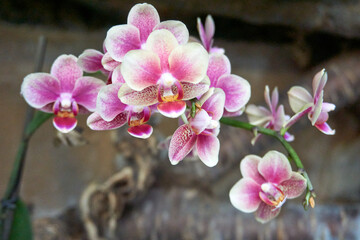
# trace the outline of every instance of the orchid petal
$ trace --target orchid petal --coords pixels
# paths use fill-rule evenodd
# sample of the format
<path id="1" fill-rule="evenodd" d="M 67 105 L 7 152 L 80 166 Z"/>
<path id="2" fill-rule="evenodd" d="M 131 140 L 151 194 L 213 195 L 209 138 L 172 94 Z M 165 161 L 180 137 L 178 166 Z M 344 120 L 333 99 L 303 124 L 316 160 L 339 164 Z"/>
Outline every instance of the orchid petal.
<path id="1" fill-rule="evenodd" d="M 59 131 L 63 133 L 67 133 L 71 131 L 76 127 L 77 123 L 77 119 L 74 117 L 61 117 L 55 116 L 53 119 L 53 124 L 55 128 Z"/>
<path id="2" fill-rule="evenodd" d="M 234 117 L 242 115 L 245 109 L 245 107 L 244 107 L 239 110 L 235 112 L 228 112 L 225 108 L 224 110 L 223 117 Z"/>
<path id="3" fill-rule="evenodd" d="M 161 69 L 164 71 L 169 69 L 169 56 L 173 49 L 177 47 L 179 45 L 176 38 L 175 37 L 171 32 L 165 29 L 160 29 L 162 30 L 157 30 L 151 33 L 148 38 L 145 45 L 144 49 L 149 50 L 155 53 L 159 56 L 161 64 Z"/>
<path id="4" fill-rule="evenodd" d="M 75 82 L 78 78 L 82 77 L 83 72 L 81 68 L 77 63 L 77 59 L 75 56 L 71 55 L 67 55 L 63 54 L 58 57 L 54 62 L 51 68 L 51 72 L 50 74 L 59 80 L 62 92 L 72 92 L 73 88 L 74 88 Z"/>
<path id="5" fill-rule="evenodd" d="M 261 223 L 265 223 L 276 217 L 280 212 L 281 208 L 275 208 L 275 210 L 272 206 L 265 204 L 267 203 L 262 202 L 259 206 L 259 207 L 255 213 L 255 219 Z"/>
<path id="6" fill-rule="evenodd" d="M 275 151 L 268 151 L 263 158 L 260 162 L 258 166 L 259 173 L 264 177 L 266 181 L 277 184 L 279 184 L 284 181 L 289 179 L 291 176 L 291 172 L 292 172 L 290 164 L 288 160 L 285 156 L 285 155 L 279 152 Z"/>
<path id="7" fill-rule="evenodd" d="M 123 84 L 118 93 L 118 96 L 123 103 L 129 105 L 145 106 L 149 106 L 157 103 L 158 101 L 157 95 L 158 93 L 158 85 L 154 85 L 146 88 L 140 91 L 136 91 L 132 89 L 126 84 L 127 83 Z"/>
<path id="8" fill-rule="evenodd" d="M 73 99 L 77 102 L 77 104 L 81 105 L 90 111 L 95 111 L 96 105 L 96 99 L 101 87 L 105 86 L 105 83 L 101 80 L 93 77 L 85 76 L 87 77 L 82 77 L 78 79 L 75 83 L 74 90 L 73 89 L 72 95 Z"/>
<path id="9" fill-rule="evenodd" d="M 300 174 L 296 172 L 292 172 L 291 175 L 290 179 L 287 180 L 282 182 L 280 186 L 281 189 L 284 193 L 288 199 L 292 199 L 300 196 L 305 190 L 307 186 L 307 182 L 305 178 Z"/>
<path id="10" fill-rule="evenodd" d="M 282 128 L 286 120 L 286 114 L 285 116 L 284 106 L 282 105 L 280 105 L 276 111 L 277 112 L 273 112 L 273 130 L 278 131 Z"/>
<path id="11" fill-rule="evenodd" d="M 120 25 L 114 26 L 108 30 L 107 35 L 105 39 L 105 46 L 111 58 L 121 63 L 126 53 L 127 53 L 131 50 L 138 49 L 141 47 L 140 36 L 139 30 L 133 25 L 124 25 Z"/>
<path id="12" fill-rule="evenodd" d="M 145 3 L 141 4 L 137 4 L 131 8 L 131 9 L 128 15 L 127 23 L 132 25 L 138 28 L 140 32 L 140 39 L 143 44 L 158 23 L 159 25 L 160 19 L 157 11 L 152 5 Z"/>
<path id="13" fill-rule="evenodd" d="M 336 106 L 336 105 L 331 103 L 323 102 L 322 107 L 322 112 L 329 112 L 335 110 Z"/>
<path id="14" fill-rule="evenodd" d="M 217 137 L 213 135 L 208 135 L 200 134 L 197 139 L 196 146 L 197 151 L 200 159 L 206 166 L 211 167 L 215 166 L 218 162 L 219 158 L 220 143 Z"/>
<path id="15" fill-rule="evenodd" d="M 55 102 L 60 95 L 60 82 L 49 74 L 45 73 L 33 73 L 26 76 L 21 86 L 21 93 L 24 97 L 27 103 L 32 107 L 37 108 L 41 108 L 46 106 L 47 104 Z"/>
<path id="16" fill-rule="evenodd" d="M 175 131 L 171 139 L 169 149 L 169 156 L 170 162 L 174 165 L 178 163 L 180 161 L 184 159 L 193 148 L 196 142 L 197 136 L 191 129 L 188 125 L 182 125 Z"/>
<path id="17" fill-rule="evenodd" d="M 236 75 L 230 74 L 232 75 L 225 75 L 221 76 L 217 83 L 216 87 L 221 89 L 224 90 L 226 96 L 225 105 L 226 110 L 230 112 L 235 112 L 239 110 L 247 104 L 250 98 L 251 94 L 251 89 L 250 85 L 247 80 L 244 79 Z"/>
<path id="18" fill-rule="evenodd" d="M 312 97 L 308 91 L 302 87 L 297 86 L 293 86 L 288 92 L 289 102 L 291 108 L 293 112 L 297 113 L 303 110 L 304 106 L 308 104 L 309 103 L 313 103 L 313 101 Z"/>
<path id="19" fill-rule="evenodd" d="M 310 119 L 312 125 L 314 126 L 316 122 L 317 122 L 322 110 L 323 96 L 323 90 L 320 94 L 318 99 L 316 103 L 313 107 L 312 111 L 309 115 L 309 119 Z"/>
<path id="20" fill-rule="evenodd" d="M 127 123 L 127 112 L 123 112 L 119 114 L 114 118 L 110 121 L 106 121 L 103 119 L 101 117 L 98 113 L 95 112 L 88 117 L 87 121 L 87 125 L 88 125 L 90 129 L 95 130 L 110 130 L 118 128 L 122 126 L 126 123 Z"/>
<path id="21" fill-rule="evenodd" d="M 279 96 L 278 90 L 277 87 L 275 87 L 272 93 L 271 102 L 271 106 L 270 110 L 271 108 L 274 113 L 275 111 L 275 110 L 278 104 Z"/>
<path id="22" fill-rule="evenodd" d="M 167 20 L 169 21 L 164 21 L 158 24 L 154 29 L 154 31 L 160 29 L 165 29 L 171 32 L 175 37 L 180 45 L 183 45 L 187 43 L 189 39 L 189 32 L 185 24 L 179 21 L 171 20 Z"/>
<path id="23" fill-rule="evenodd" d="M 295 139 L 294 135 L 289 134 L 291 133 L 285 132 L 284 136 L 283 136 L 286 141 L 289 142 L 295 141 L 293 140 Z"/>
<path id="24" fill-rule="evenodd" d="M 108 53 L 105 53 L 101 61 L 102 66 L 103 64 L 104 69 L 108 70 L 109 71 L 113 71 L 118 65 L 119 67 L 120 62 L 117 61 L 113 59 L 110 55 L 110 53 L 106 52 Z"/>
<path id="25" fill-rule="evenodd" d="M 208 54 L 204 48 L 200 44 L 196 43 L 188 43 L 177 47 L 170 53 L 169 60 L 170 72 L 175 78 L 181 82 L 188 82 L 196 84 L 203 80 L 206 75 L 206 70 L 207 72 L 209 58 Z"/>
<path id="26" fill-rule="evenodd" d="M 210 115 L 212 118 L 212 119 L 217 121 L 222 117 L 224 108 L 225 100 L 225 94 L 222 89 L 218 88 L 215 88 L 213 95 L 210 96 L 209 99 L 206 100 L 202 106 L 202 108 L 206 110 Z"/>
<path id="27" fill-rule="evenodd" d="M 207 37 L 208 41 L 211 41 L 213 39 L 215 31 L 215 26 L 214 21 L 211 15 L 207 15 L 205 22 L 205 27 L 206 39 Z M 209 43 L 211 44 L 211 42 Z M 209 46 L 211 47 L 211 45 Z"/>
<path id="28" fill-rule="evenodd" d="M 121 72 L 125 81 L 129 86 L 131 88 L 137 91 L 140 91 L 149 86 L 156 84 L 162 74 L 160 60 L 156 53 L 150 51 L 144 50 L 135 50 L 128 53 L 124 58 L 124 60 L 121 65 Z"/>
<path id="29" fill-rule="evenodd" d="M 248 117 L 249 121 L 250 124 L 258 126 L 262 126 L 270 120 L 271 112 L 267 109 L 264 107 L 260 106 L 256 106 L 253 104 L 251 104 L 247 106 L 245 111 Z"/>
<path id="30" fill-rule="evenodd" d="M 96 72 L 104 69 L 102 63 L 102 59 L 104 54 L 99 51 L 92 49 L 87 49 L 80 55 L 79 56 L 77 62 L 79 66 L 84 70 L 82 71 L 93 73 L 91 72 Z"/>
<path id="31" fill-rule="evenodd" d="M 333 135 L 335 134 L 335 130 L 331 129 L 329 125 L 325 122 L 321 124 L 315 124 L 315 127 L 323 133 L 327 135 Z"/>
<path id="32" fill-rule="evenodd" d="M 207 38 L 205 30 L 200 18 L 197 18 L 197 27 L 200 37 L 202 43 L 206 50 L 209 51 L 210 49 L 210 43 Z"/>
<path id="33" fill-rule="evenodd" d="M 173 102 L 167 102 L 159 103 L 157 106 L 158 111 L 163 115 L 170 118 L 176 118 L 183 114 L 185 112 L 186 108 L 186 102 L 182 101 L 175 101 Z"/>
<path id="34" fill-rule="evenodd" d="M 141 124 L 143 125 L 135 126 L 131 127 L 127 130 L 129 134 L 133 136 L 138 138 L 145 139 L 150 137 L 153 131 L 153 127 L 147 124 Z"/>
<path id="35" fill-rule="evenodd" d="M 259 156 L 253 155 L 248 155 L 242 159 L 240 163 L 240 169 L 241 173 L 244 178 L 250 178 L 260 185 L 265 182 L 265 179 L 260 174 L 258 170 L 258 166 L 261 159 Z"/>
<path id="36" fill-rule="evenodd" d="M 183 82 L 181 83 L 183 91 L 183 100 L 187 100 L 195 98 L 200 96 L 209 90 L 210 82 L 208 77 L 206 75 L 205 78 L 200 82 L 196 84 L 191 83 L 187 82 Z"/>
<path id="37" fill-rule="evenodd" d="M 210 123 L 211 119 L 211 118 L 205 110 L 201 109 L 200 111 L 196 113 L 195 117 L 190 119 L 190 121 L 189 121 L 191 129 L 197 134 L 199 134 L 205 130 Z"/>
<path id="38" fill-rule="evenodd" d="M 119 90 L 122 85 L 121 83 L 115 83 L 117 84 L 112 84 L 102 87 L 98 94 L 96 104 L 96 112 L 106 121 L 110 121 L 114 119 L 119 114 L 124 111 L 127 105 L 123 104 L 118 97 L 118 92 Z"/>
<path id="39" fill-rule="evenodd" d="M 285 128 L 289 128 L 290 127 L 295 123 L 302 117 L 306 114 L 310 112 L 312 108 L 312 104 L 310 103 L 307 104 L 302 108 L 305 109 L 297 113 L 288 120 L 285 124 Z"/>
<path id="40" fill-rule="evenodd" d="M 230 74 L 231 70 L 231 65 L 229 59 L 223 54 L 210 54 L 209 57 L 209 65 L 207 71 L 207 75 L 209 78 L 211 82 L 211 87 L 216 87 L 218 80 L 222 75 L 226 74 Z"/>
<path id="41" fill-rule="evenodd" d="M 230 200 L 233 206 L 239 210 L 248 213 L 256 211 L 261 203 L 261 200 L 259 196 L 259 192 L 261 191 L 261 186 L 252 179 L 250 178 L 243 178 L 238 181 L 231 189 L 229 194 Z"/>
<path id="42" fill-rule="evenodd" d="M 113 70 L 112 77 L 112 84 L 119 83 L 125 83 L 125 81 L 121 73 L 121 64 L 120 64 Z"/>
<path id="43" fill-rule="evenodd" d="M 327 71 L 326 73 L 325 69 L 323 69 L 315 75 L 313 79 L 312 85 L 313 89 L 314 102 L 316 103 L 320 95 L 320 94 L 323 90 L 327 81 L 328 76 L 327 75 Z"/>

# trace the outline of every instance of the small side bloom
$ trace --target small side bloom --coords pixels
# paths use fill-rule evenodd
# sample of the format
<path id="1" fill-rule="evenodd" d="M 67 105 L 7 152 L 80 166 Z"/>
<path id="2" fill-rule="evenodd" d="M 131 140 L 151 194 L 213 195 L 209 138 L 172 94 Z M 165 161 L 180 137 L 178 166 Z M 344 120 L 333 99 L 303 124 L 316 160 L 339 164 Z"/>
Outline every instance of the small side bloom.
<path id="1" fill-rule="evenodd" d="M 232 205 L 239 210 L 248 213 L 255 212 L 255 216 L 258 221 L 262 223 L 265 223 L 276 217 L 280 212 L 281 207 L 287 199 L 292 199 L 300 196 L 306 188 L 306 179 L 300 174 L 291 170 L 291 166 L 286 156 L 279 152 L 275 151 L 270 151 L 262 158 L 255 155 L 248 155 L 241 161 L 240 168 L 243 178 L 238 181 L 231 189 L 229 195 Z"/>
<path id="2" fill-rule="evenodd" d="M 245 111 L 248 117 L 250 123 L 254 125 L 267 128 L 276 131 L 280 131 L 285 123 L 290 117 L 285 114 L 283 105 L 278 106 L 278 102 L 279 96 L 277 88 L 273 88 L 272 97 L 270 97 L 270 91 L 268 86 L 265 87 L 264 97 L 269 109 L 261 106 L 256 106 L 252 104 L 248 105 Z M 293 141 L 294 139 L 293 135 L 292 135 L 287 132 L 284 134 L 284 138 L 288 141 Z M 255 144 L 256 140 L 262 135 L 258 134 L 252 141 L 252 144 Z"/>
<path id="3" fill-rule="evenodd" d="M 21 87 L 21 93 L 29 105 L 42 111 L 49 112 L 53 112 L 55 115 L 53 122 L 55 128 L 64 133 L 69 132 L 75 128 L 77 124 L 76 116 L 79 112 L 84 113 L 95 111 L 96 105 L 96 97 L 101 87 L 105 85 L 104 81 L 91 77 L 83 77 L 83 70 L 78 66 L 76 57 L 72 55 L 61 55 L 53 63 L 50 74 L 46 73 L 34 73 L 30 74 L 25 77 Z"/>
<path id="4" fill-rule="evenodd" d="M 208 99 L 199 99 L 203 103 L 200 108 L 197 109 L 195 117 L 188 116 L 188 124 L 181 125 L 174 133 L 171 139 L 169 149 L 169 157 L 170 161 L 174 166 L 182 160 L 192 151 L 196 152 L 203 163 L 209 167 L 215 166 L 218 162 L 218 158 L 220 146 L 220 143 L 217 137 L 220 125 L 218 120 L 222 117 L 225 101 L 225 93 L 220 89 L 213 89 L 213 88 L 208 91 L 214 91 L 212 95 L 204 94 Z"/>
<path id="5" fill-rule="evenodd" d="M 291 88 L 288 93 L 290 106 L 292 110 L 296 113 L 286 124 L 286 128 L 288 128 L 292 125 L 304 115 L 307 114 L 310 121 L 312 125 L 325 134 L 330 135 L 335 134 L 335 130 L 331 129 L 329 125 L 326 123 L 329 117 L 328 112 L 335 110 L 335 105 L 331 103 L 323 102 L 324 88 L 328 77 L 324 68 L 314 76 L 312 85 L 313 89 L 313 97 L 305 88 L 297 86 Z"/>
<path id="6" fill-rule="evenodd" d="M 213 39 L 215 32 L 215 24 L 213 19 L 211 15 L 207 15 L 205 22 L 205 27 L 202 23 L 200 18 L 197 18 L 197 27 L 200 37 L 202 43 L 206 50 L 210 53 L 219 53 L 224 54 L 225 50 L 223 48 L 213 47 L 212 48 L 213 43 Z"/>

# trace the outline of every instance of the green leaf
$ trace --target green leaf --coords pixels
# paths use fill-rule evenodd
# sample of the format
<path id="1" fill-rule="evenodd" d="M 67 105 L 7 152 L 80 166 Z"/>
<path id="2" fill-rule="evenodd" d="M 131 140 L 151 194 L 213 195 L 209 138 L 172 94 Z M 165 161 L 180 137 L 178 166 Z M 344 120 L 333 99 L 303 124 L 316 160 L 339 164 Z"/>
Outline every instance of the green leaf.
<path id="1" fill-rule="evenodd" d="M 15 209 L 12 227 L 10 232 L 10 236 L 9 240 L 31 240 L 33 239 L 32 232 L 32 228 L 30 216 L 27 207 L 21 199 L 18 199 L 16 203 L 16 209 Z"/>

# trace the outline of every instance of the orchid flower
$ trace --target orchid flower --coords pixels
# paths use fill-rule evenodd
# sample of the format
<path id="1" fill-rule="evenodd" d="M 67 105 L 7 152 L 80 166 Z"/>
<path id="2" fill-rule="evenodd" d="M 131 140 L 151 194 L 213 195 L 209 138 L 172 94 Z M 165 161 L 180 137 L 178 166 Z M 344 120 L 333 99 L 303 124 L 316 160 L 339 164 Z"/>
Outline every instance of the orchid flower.
<path id="1" fill-rule="evenodd" d="M 270 99 L 270 91 L 268 86 L 266 86 L 264 94 L 265 100 L 269 108 L 270 109 L 260 106 L 256 106 L 252 104 L 247 106 L 246 111 L 245 111 L 251 124 L 262 127 L 274 130 L 275 131 L 280 131 L 285 123 L 290 117 L 285 114 L 283 105 L 277 106 L 278 102 L 279 96 L 277 88 L 273 89 L 272 96 Z M 294 141 L 294 136 L 286 132 L 284 135 L 285 140 L 290 141 Z M 255 144 L 256 140 L 259 138 L 260 134 L 259 134 L 252 140 L 252 144 Z"/>
<path id="2" fill-rule="evenodd" d="M 179 21 L 171 20 L 160 22 L 160 18 L 156 9 L 152 5 L 145 3 L 141 4 L 137 4 L 130 9 L 127 20 L 127 24 L 123 24 L 114 26 L 108 30 L 104 45 L 107 51 L 103 57 L 102 62 L 106 70 L 112 71 L 115 78 L 122 74 L 119 64 L 123 61 L 125 54 L 132 50 L 143 49 L 145 43 L 151 32 L 160 29 L 165 29 L 173 33 L 178 43 L 182 45 L 188 42 L 189 36 L 189 32 L 185 25 Z"/>
<path id="3" fill-rule="evenodd" d="M 217 88 L 215 89 L 212 88 L 208 91 L 213 91 L 213 94 L 206 94 L 199 100 L 202 104 L 200 108 L 198 108 L 194 118 L 188 116 L 188 123 L 180 126 L 174 133 L 171 139 L 169 149 L 169 158 L 171 163 L 175 165 L 182 160 L 195 148 L 200 160 L 207 166 L 212 167 L 217 165 L 220 146 L 217 136 L 219 132 L 219 126 L 220 128 L 219 120 L 222 116 L 225 102 L 225 95 L 223 90 Z"/>
<path id="4" fill-rule="evenodd" d="M 69 132 L 75 128 L 77 124 L 76 116 L 79 112 L 84 113 L 95 110 L 96 106 L 96 97 L 101 87 L 105 85 L 104 82 L 93 77 L 83 77 L 83 71 L 77 64 L 77 58 L 72 55 L 61 55 L 53 63 L 50 74 L 46 73 L 34 73 L 30 74 L 25 77 L 21 87 L 21 93 L 29 105 L 44 112 L 53 112 L 55 115 L 53 122 L 55 128 L 61 132 L 65 133 Z"/>
<path id="5" fill-rule="evenodd" d="M 287 199 L 292 199 L 301 195 L 306 188 L 306 180 L 300 173 L 292 171 L 290 164 L 286 156 L 279 152 L 275 151 L 270 151 L 262 158 L 255 155 L 248 155 L 241 161 L 240 168 L 243 178 L 238 181 L 232 188 L 229 194 L 232 205 L 239 210 L 248 213 L 255 212 L 255 217 L 259 222 L 264 223 L 274 218 L 279 214 L 281 207 Z"/>
<path id="6" fill-rule="evenodd" d="M 119 128 L 127 123 L 129 127 L 127 132 L 132 136 L 144 139 L 150 137 L 153 131 L 152 127 L 145 123 L 150 119 L 151 113 L 151 108 L 147 106 L 137 106 L 127 105 L 121 102 L 118 96 L 118 92 L 123 83 L 119 82 L 115 82 L 111 84 L 102 87 L 98 95 L 96 105 L 96 111 L 88 117 L 87 122 L 88 126 L 93 130 L 109 130 Z"/>
<path id="7" fill-rule="evenodd" d="M 197 27 L 200 37 L 202 43 L 206 50 L 210 53 L 219 53 L 224 54 L 224 52 L 225 52 L 223 48 L 213 47 L 212 48 L 213 43 L 213 39 L 215 31 L 215 26 L 214 21 L 211 15 L 209 15 L 206 17 L 205 24 L 205 28 L 204 25 L 202 23 L 200 18 L 197 18 Z"/>
<path id="8" fill-rule="evenodd" d="M 226 96 L 224 116 L 237 116 L 242 114 L 244 106 L 248 103 L 251 95 L 251 89 L 250 85 L 247 80 L 237 75 L 231 74 L 231 65 L 229 59 L 223 54 L 218 53 L 214 53 L 209 55 L 209 65 L 207 71 L 207 75 L 211 81 L 210 87 L 220 88 L 224 91 Z"/>
<path id="9" fill-rule="evenodd" d="M 334 129 L 333 131 L 326 122 L 329 116 L 328 112 L 335 110 L 335 105 L 331 103 L 323 102 L 323 90 L 325 85 L 327 81 L 327 74 L 324 68 L 314 76 L 312 84 L 313 90 L 313 97 L 305 88 L 297 86 L 291 88 L 288 93 L 290 106 L 292 110 L 296 113 L 288 122 L 285 127 L 288 128 L 292 125 L 304 115 L 308 112 L 308 117 L 312 124 L 314 126 L 319 130 L 325 134 L 330 135 L 336 134 Z"/>
<path id="10" fill-rule="evenodd" d="M 133 50 L 126 54 L 121 65 L 121 73 L 126 83 L 119 89 L 119 97 L 123 103 L 132 105 L 147 106 L 159 103 L 157 106 L 158 111 L 165 116 L 172 118 L 176 118 L 185 112 L 186 106 L 185 100 L 188 100 L 200 96 L 208 90 L 210 83 L 206 73 L 208 65 L 208 54 L 204 48 L 198 43 L 188 43 L 180 46 L 174 35 L 166 29 L 154 30 L 149 36 L 142 50 Z"/>

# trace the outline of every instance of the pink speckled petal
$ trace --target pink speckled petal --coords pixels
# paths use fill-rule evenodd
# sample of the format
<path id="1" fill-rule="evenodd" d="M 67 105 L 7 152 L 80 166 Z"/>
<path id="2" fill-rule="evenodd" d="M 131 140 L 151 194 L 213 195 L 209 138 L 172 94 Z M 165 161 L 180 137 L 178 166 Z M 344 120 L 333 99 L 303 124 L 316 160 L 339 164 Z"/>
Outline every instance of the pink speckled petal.
<path id="1" fill-rule="evenodd" d="M 160 19 L 157 11 L 152 5 L 145 3 L 141 4 L 137 4 L 133 6 L 128 15 L 127 23 L 132 25 L 139 29 L 140 33 L 140 37 L 141 43 L 144 43 L 147 39 L 150 34 L 153 30 L 156 25 L 160 23 Z"/>
<path id="2" fill-rule="evenodd" d="M 99 51 L 92 49 L 87 49 L 80 55 L 79 56 L 77 62 L 80 67 L 86 72 L 90 72 L 90 73 L 99 71 L 104 70 L 102 63 L 102 59 L 104 54 Z"/>
<path id="3" fill-rule="evenodd" d="M 117 66 L 112 73 L 112 78 L 111 76 L 112 82 L 113 84 L 118 83 L 125 83 L 125 81 L 121 73 L 121 64 Z"/>
<path id="4" fill-rule="evenodd" d="M 61 117 L 55 116 L 53 119 L 53 124 L 55 128 L 59 131 L 63 133 L 67 133 L 71 131 L 76 127 L 77 123 L 77 119 L 74 117 Z"/>
<path id="5" fill-rule="evenodd" d="M 90 129 L 95 130 L 110 130 L 118 128 L 122 126 L 126 123 L 127 123 L 127 112 L 123 112 L 118 115 L 110 121 L 107 121 L 103 120 L 99 114 L 95 112 L 88 117 L 87 121 L 87 125 L 88 125 Z"/>
<path id="6" fill-rule="evenodd" d="M 313 103 L 313 101 L 312 97 L 308 91 L 302 87 L 297 86 L 293 86 L 288 92 L 289 102 L 291 108 L 293 112 L 297 113 L 303 110 L 304 106 L 310 103 Z"/>
<path id="7" fill-rule="evenodd" d="M 209 65 L 207 71 L 207 75 L 209 78 L 211 82 L 211 87 L 216 87 L 217 84 L 220 77 L 225 74 L 230 74 L 231 70 L 231 65 L 229 59 L 223 54 L 210 54 L 209 57 Z"/>
<path id="8" fill-rule="evenodd" d="M 101 88 L 101 87 L 105 86 L 105 83 L 101 80 L 93 77 L 85 76 L 87 77 L 82 77 L 78 79 L 75 83 L 74 89 L 72 93 L 73 100 L 74 99 L 77 103 L 77 104 L 81 105 L 90 111 L 95 111 L 96 106 L 96 102 L 97 96 Z"/>
<path id="9" fill-rule="evenodd" d="M 272 207 L 263 202 L 259 205 L 259 207 L 255 213 L 255 217 L 257 221 L 258 221 L 261 223 L 265 223 L 271 220 L 277 216 L 280 212 L 281 208 L 277 208 L 275 209 Z"/>
<path id="10" fill-rule="evenodd" d="M 111 58 L 119 62 L 122 62 L 125 55 L 127 53 L 131 50 L 137 49 L 141 49 L 140 35 L 139 30 L 135 26 L 129 25 L 118 25 L 114 26 L 108 30 L 107 35 L 105 39 L 105 46 Z"/>
<path id="11" fill-rule="evenodd" d="M 153 127 L 147 124 L 142 124 L 142 125 L 131 127 L 127 130 L 129 134 L 133 136 L 138 138 L 145 139 L 150 137 L 153 131 Z"/>
<path id="12" fill-rule="evenodd" d="M 261 202 L 261 200 L 259 196 L 259 192 L 261 191 L 261 186 L 258 184 L 253 180 L 249 178 L 242 178 L 232 187 L 229 194 L 230 200 L 233 206 L 239 210 L 248 213 L 253 212 L 257 210 Z"/>
<path id="13" fill-rule="evenodd" d="M 292 171 L 291 168 L 289 161 L 284 154 L 281 153 L 276 151 L 268 151 L 260 162 L 258 166 L 259 173 L 263 176 L 265 180 L 272 183 L 279 184 L 284 181 L 289 179 L 291 176 Z"/>
<path id="14" fill-rule="evenodd" d="M 175 37 L 171 32 L 165 29 L 160 29 L 162 30 L 156 30 L 150 34 L 146 42 L 144 49 L 149 50 L 157 54 L 159 58 L 161 63 L 161 67 L 162 71 L 167 71 L 169 68 L 169 56 L 170 54 L 173 50 L 175 48 L 179 45 L 176 38 Z"/>
<path id="15" fill-rule="evenodd" d="M 181 82 L 188 82 L 196 84 L 203 80 L 206 75 L 206 70 L 207 72 L 209 58 L 208 54 L 204 48 L 200 44 L 196 43 L 187 43 L 187 44 L 179 46 L 172 51 L 169 57 L 170 72 L 175 78 Z"/>
<path id="16" fill-rule="evenodd" d="M 288 199 L 292 199 L 300 196 L 305 190 L 307 186 L 307 182 L 305 178 L 300 174 L 296 172 L 292 172 L 290 179 L 287 180 L 282 182 L 280 186 L 281 189 L 284 193 Z"/>
<path id="17" fill-rule="evenodd" d="M 176 118 L 178 117 L 185 112 L 186 108 L 186 102 L 182 101 L 175 101 L 173 102 L 169 102 L 159 103 L 157 106 L 158 111 L 163 115 L 170 118 Z"/>
<path id="18" fill-rule="evenodd" d="M 202 109 L 198 112 L 197 112 L 194 118 L 190 118 L 189 123 L 192 130 L 197 134 L 199 134 L 205 130 L 208 126 L 210 124 L 211 118 L 205 110 Z"/>
<path id="19" fill-rule="evenodd" d="M 126 84 L 123 84 L 118 93 L 118 96 L 123 103 L 128 105 L 149 106 L 157 103 L 158 101 L 157 95 L 158 91 L 158 85 L 154 85 L 146 88 L 140 91 L 136 91 L 132 89 L 125 83 Z"/>
<path id="20" fill-rule="evenodd" d="M 220 143 L 217 137 L 213 135 L 206 135 L 200 134 L 197 139 L 196 146 L 197 151 L 200 159 L 206 166 L 211 167 L 215 166 L 218 162 L 219 158 Z"/>
<path id="21" fill-rule="evenodd" d="M 101 61 L 101 63 L 103 66 L 105 70 L 109 71 L 113 71 L 116 67 L 120 65 L 120 62 L 117 61 L 113 59 L 110 55 L 110 53 L 106 52 L 108 53 L 105 53 Z"/>
<path id="22" fill-rule="evenodd" d="M 73 89 L 75 84 L 75 81 L 82 76 L 83 72 L 81 68 L 77 63 L 77 59 L 75 56 L 71 55 L 67 55 L 63 54 L 64 55 L 59 56 L 54 62 L 51 68 L 51 73 L 49 73 L 60 81 L 60 85 L 62 92 L 72 92 Z"/>
<path id="23" fill-rule="evenodd" d="M 170 162 L 174 165 L 178 164 L 178 162 L 184 159 L 193 148 L 196 142 L 197 136 L 191 129 L 188 125 L 182 125 L 175 131 L 170 141 L 169 152 L 169 156 Z"/>
<path id="24" fill-rule="evenodd" d="M 181 83 L 183 91 L 183 99 L 186 100 L 192 99 L 196 97 L 200 97 L 203 94 L 209 90 L 210 82 L 208 77 L 206 76 L 202 81 L 196 84 L 189 83 L 187 82 L 183 82 Z"/>
<path id="25" fill-rule="evenodd" d="M 217 121 L 218 120 L 222 117 L 224 109 L 225 99 L 225 94 L 222 89 L 218 88 L 215 88 L 214 93 L 206 100 L 202 106 L 202 109 L 206 110 L 212 118 L 212 119 Z"/>
<path id="26" fill-rule="evenodd" d="M 40 108 L 44 107 L 50 103 L 55 102 L 60 95 L 60 82 L 55 78 L 49 74 L 45 73 L 33 73 L 26 76 L 21 86 L 21 93 L 25 99 L 28 104 L 32 107 L 36 108 Z"/>
<path id="27" fill-rule="evenodd" d="M 121 65 L 121 72 L 125 81 L 129 86 L 131 88 L 137 91 L 140 91 L 149 86 L 156 84 L 160 77 L 162 73 L 161 67 L 160 60 L 156 53 L 146 50 L 135 50 L 128 53 L 124 58 L 124 60 Z"/>
<path id="28" fill-rule="evenodd" d="M 325 122 L 320 124 L 315 124 L 315 127 L 323 133 L 327 135 L 333 135 L 335 134 L 335 130 L 331 129 L 331 127 Z"/>
<path id="29" fill-rule="evenodd" d="M 165 29 L 171 32 L 175 37 L 180 45 L 186 44 L 188 42 L 189 38 L 189 32 L 185 24 L 179 21 L 171 20 L 167 20 L 169 21 L 164 21 L 158 24 L 154 29 L 155 30 L 161 29 Z"/>
<path id="30" fill-rule="evenodd" d="M 261 159 L 259 156 L 253 155 L 248 155 L 242 159 L 240 163 L 240 167 L 241 173 L 244 178 L 250 178 L 260 185 L 265 182 L 265 180 L 262 175 L 261 176 L 258 170 L 258 166 Z"/>
<path id="31" fill-rule="evenodd" d="M 251 89 L 250 85 L 247 80 L 244 79 L 236 75 L 232 74 L 230 75 L 224 75 L 220 77 L 216 86 L 217 88 L 221 88 L 225 93 L 226 97 L 225 104 L 225 109 L 230 112 L 235 112 L 239 110 L 245 106 L 248 102 L 250 98 L 251 94 Z"/>
<path id="32" fill-rule="evenodd" d="M 118 92 L 120 88 L 123 85 L 120 83 L 115 83 L 117 84 L 112 84 L 102 87 L 98 95 L 96 103 L 96 112 L 106 121 L 110 121 L 114 119 L 119 114 L 124 111 L 127 105 L 123 104 L 118 97 Z"/>

